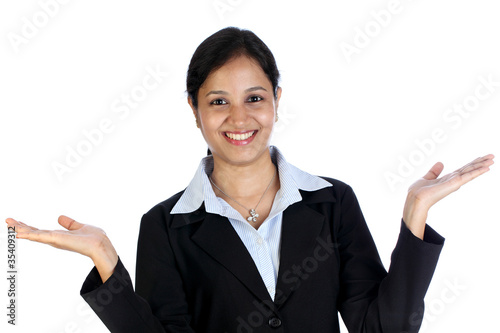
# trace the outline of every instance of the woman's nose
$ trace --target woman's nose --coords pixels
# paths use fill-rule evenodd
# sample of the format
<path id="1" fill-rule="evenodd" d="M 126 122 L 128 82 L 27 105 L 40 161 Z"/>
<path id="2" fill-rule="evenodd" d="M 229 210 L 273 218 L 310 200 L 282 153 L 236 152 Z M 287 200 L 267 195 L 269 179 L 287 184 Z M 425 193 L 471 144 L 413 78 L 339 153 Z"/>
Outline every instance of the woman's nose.
<path id="1" fill-rule="evenodd" d="M 230 109 L 230 121 L 237 125 L 245 124 L 248 118 L 248 114 L 246 108 L 242 105 L 237 104 L 237 105 L 233 104 Z"/>

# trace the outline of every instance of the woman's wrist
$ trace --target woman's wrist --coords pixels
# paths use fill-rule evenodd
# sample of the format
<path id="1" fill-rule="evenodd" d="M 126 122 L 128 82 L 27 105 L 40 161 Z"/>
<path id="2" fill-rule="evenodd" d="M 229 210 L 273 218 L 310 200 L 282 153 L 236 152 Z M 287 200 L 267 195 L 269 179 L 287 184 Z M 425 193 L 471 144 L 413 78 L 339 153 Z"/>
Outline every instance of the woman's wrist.
<path id="1" fill-rule="evenodd" d="M 407 198 L 404 209 L 403 214 L 403 220 L 410 231 L 418 238 L 423 239 L 424 235 L 426 222 L 427 218 L 428 208 L 427 208 L 421 204 L 418 204 L 418 202 Z"/>
<path id="2" fill-rule="evenodd" d="M 116 251 L 109 239 L 104 235 L 99 247 L 95 251 L 91 258 L 94 264 L 98 271 L 103 283 L 113 274 L 115 268 L 118 261 L 118 256 Z"/>

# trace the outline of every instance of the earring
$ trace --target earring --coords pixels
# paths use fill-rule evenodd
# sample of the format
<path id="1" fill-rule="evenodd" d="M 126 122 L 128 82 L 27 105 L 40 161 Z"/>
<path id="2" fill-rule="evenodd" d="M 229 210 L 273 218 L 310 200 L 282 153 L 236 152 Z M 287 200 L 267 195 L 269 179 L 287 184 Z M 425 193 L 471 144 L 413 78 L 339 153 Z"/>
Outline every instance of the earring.
<path id="1" fill-rule="evenodd" d="M 195 119 L 197 129 L 198 128 L 200 128 L 200 126 L 198 122 L 198 119 Z"/>
<path id="2" fill-rule="evenodd" d="M 278 122 L 279 118 L 278 113 L 276 113 L 276 117 L 275 122 Z"/>

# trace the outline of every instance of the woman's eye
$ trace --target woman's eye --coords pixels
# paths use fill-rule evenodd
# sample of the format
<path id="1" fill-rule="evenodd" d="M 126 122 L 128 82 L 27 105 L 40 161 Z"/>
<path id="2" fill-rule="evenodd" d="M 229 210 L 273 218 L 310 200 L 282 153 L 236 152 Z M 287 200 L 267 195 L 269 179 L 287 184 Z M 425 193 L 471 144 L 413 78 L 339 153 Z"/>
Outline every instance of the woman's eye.
<path id="1" fill-rule="evenodd" d="M 223 99 L 217 99 L 213 100 L 210 104 L 213 105 L 224 105 L 228 103 Z"/>
<path id="2" fill-rule="evenodd" d="M 262 100 L 263 100 L 263 98 L 259 96 L 252 96 L 250 97 L 249 97 L 248 101 L 251 102 L 258 102 Z"/>

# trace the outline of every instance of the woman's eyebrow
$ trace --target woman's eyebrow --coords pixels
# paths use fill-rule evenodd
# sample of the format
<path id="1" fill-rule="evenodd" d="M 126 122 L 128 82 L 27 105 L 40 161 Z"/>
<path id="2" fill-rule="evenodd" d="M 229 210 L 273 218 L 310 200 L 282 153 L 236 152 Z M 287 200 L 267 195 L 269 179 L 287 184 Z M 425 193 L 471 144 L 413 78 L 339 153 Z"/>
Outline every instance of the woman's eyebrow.
<path id="1" fill-rule="evenodd" d="M 267 92 L 267 90 L 261 86 L 254 86 L 256 87 L 252 87 L 245 90 L 245 94 L 246 93 L 258 90 L 263 90 Z"/>
<path id="2" fill-rule="evenodd" d="M 228 92 L 220 90 L 215 90 L 208 92 L 206 95 L 206 97 L 212 94 L 215 94 L 228 95 Z"/>
<path id="3" fill-rule="evenodd" d="M 213 91 L 209 91 L 205 96 L 206 97 L 212 94 L 226 95 L 230 94 L 228 92 L 221 90 L 211 90 Z M 245 93 L 251 92 L 259 90 L 263 90 L 267 92 L 267 91 L 264 87 L 260 86 L 253 86 L 255 87 L 251 87 L 245 90 Z"/>

